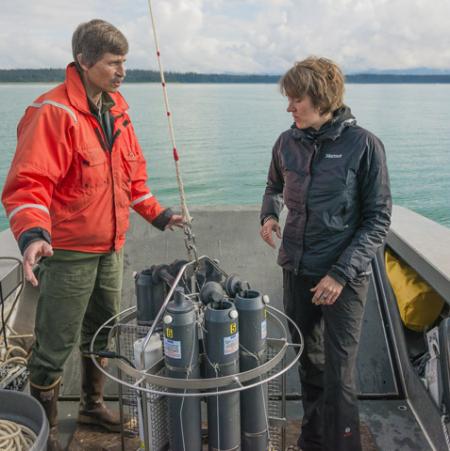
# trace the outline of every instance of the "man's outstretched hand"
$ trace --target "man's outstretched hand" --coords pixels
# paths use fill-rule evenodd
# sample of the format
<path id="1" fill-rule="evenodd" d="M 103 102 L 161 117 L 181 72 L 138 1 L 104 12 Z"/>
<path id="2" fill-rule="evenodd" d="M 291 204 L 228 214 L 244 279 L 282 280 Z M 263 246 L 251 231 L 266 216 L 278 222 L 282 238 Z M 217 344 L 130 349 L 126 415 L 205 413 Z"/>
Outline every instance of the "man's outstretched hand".
<path id="1" fill-rule="evenodd" d="M 183 216 L 177 214 L 173 214 L 170 219 L 165 228 L 166 229 L 174 230 L 173 229 L 173 227 L 183 228 L 184 224 L 184 221 Z"/>
<path id="2" fill-rule="evenodd" d="M 26 247 L 23 257 L 23 264 L 25 279 L 29 282 L 35 287 L 38 286 L 38 281 L 35 276 L 33 272 L 33 266 L 39 261 L 41 257 L 49 257 L 53 255 L 53 250 L 51 245 L 47 241 L 43 240 L 39 240 L 33 242 Z"/>

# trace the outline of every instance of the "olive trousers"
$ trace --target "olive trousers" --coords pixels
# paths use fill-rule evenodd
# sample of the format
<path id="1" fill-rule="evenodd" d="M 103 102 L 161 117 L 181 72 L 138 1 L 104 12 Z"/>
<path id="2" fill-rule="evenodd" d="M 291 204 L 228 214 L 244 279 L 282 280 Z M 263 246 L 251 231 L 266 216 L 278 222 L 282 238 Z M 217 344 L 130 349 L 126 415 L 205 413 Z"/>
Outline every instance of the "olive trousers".
<path id="1" fill-rule="evenodd" d="M 301 433 L 298 443 L 303 451 L 361 451 L 359 416 L 355 379 L 355 370 L 358 347 L 369 282 L 367 275 L 358 282 L 346 285 L 334 304 L 327 306 L 317 306 L 311 303 L 313 294 L 310 290 L 320 281 L 320 277 L 297 276 L 292 272 L 283 270 L 285 312 L 299 327 L 304 339 L 304 349 L 301 357 L 299 370 L 302 392 L 302 402 L 304 410 Z M 299 342 L 299 336 L 291 326 L 291 334 L 294 342 Z"/>
<path id="2" fill-rule="evenodd" d="M 103 323 L 118 313 L 120 306 L 123 271 L 123 251 L 99 254 L 60 250 L 55 250 L 53 256 L 43 259 L 38 266 L 37 273 L 40 291 L 36 315 L 35 332 L 35 339 L 29 364 L 30 380 L 33 385 L 39 387 L 50 387 L 61 379 L 64 364 L 78 341 L 82 353 L 89 353 L 90 343 L 95 333 Z M 108 330 L 104 328 L 94 342 L 94 351 L 106 350 L 108 346 L 107 340 Z"/>

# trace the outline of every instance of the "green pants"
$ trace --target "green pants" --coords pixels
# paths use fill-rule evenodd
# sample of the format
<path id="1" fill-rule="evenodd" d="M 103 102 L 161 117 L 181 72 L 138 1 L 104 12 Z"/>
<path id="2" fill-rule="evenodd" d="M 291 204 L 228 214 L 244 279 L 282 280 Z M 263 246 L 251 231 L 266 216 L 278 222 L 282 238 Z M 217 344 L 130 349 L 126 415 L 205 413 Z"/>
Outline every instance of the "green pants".
<path id="1" fill-rule="evenodd" d="M 80 341 L 80 352 L 88 352 L 92 337 L 101 325 L 119 311 L 121 295 L 123 268 L 123 251 L 101 254 L 95 254 L 71 251 L 55 250 L 53 256 L 45 259 L 39 264 L 38 273 L 40 292 L 36 314 L 35 335 L 35 342 L 29 364 L 31 382 L 35 385 L 47 387 L 55 383 L 62 375 L 63 367 L 73 348 Z M 97 337 L 94 348 L 97 351 L 106 349 L 108 345 L 107 340 L 108 330 L 104 330 Z"/>

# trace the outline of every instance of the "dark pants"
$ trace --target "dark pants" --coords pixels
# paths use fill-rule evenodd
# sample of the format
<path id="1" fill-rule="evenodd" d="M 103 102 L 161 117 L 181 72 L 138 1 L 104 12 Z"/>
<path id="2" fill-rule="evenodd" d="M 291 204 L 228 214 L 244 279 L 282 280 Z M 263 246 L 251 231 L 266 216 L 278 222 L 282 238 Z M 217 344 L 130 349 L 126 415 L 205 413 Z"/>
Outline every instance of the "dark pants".
<path id="1" fill-rule="evenodd" d="M 53 256 L 45 259 L 40 263 L 38 276 L 40 292 L 36 315 L 35 340 L 29 365 L 31 382 L 37 387 L 49 387 L 61 378 L 64 364 L 76 344 L 80 341 L 80 349 L 82 353 L 89 352 L 91 339 L 100 326 L 118 312 L 120 307 L 123 266 L 123 250 L 106 254 L 96 254 L 71 251 L 55 250 Z M 105 350 L 108 345 L 108 328 L 103 328 L 95 343 L 94 351 Z"/>
<path id="2" fill-rule="evenodd" d="M 305 343 L 305 347 L 300 360 L 300 376 L 304 413 L 301 434 L 298 444 L 304 451 L 361 451 L 358 409 L 355 382 L 355 365 L 365 304 L 368 288 L 368 277 L 352 285 L 347 284 L 334 304 L 330 306 L 317 306 L 311 303 L 312 295 L 310 289 L 318 283 L 321 278 L 297 276 L 292 272 L 283 270 L 284 286 L 284 306 L 287 315 L 292 318 L 301 330 Z M 297 343 L 299 337 L 291 328 L 292 339 Z"/>

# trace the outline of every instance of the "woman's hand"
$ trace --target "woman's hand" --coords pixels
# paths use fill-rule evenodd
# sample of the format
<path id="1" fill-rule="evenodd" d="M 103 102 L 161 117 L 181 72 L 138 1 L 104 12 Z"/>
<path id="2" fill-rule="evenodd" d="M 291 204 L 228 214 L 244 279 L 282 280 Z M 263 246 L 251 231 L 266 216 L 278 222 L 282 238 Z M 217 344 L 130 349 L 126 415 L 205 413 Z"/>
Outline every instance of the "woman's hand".
<path id="1" fill-rule="evenodd" d="M 281 229 L 278 222 L 275 218 L 270 218 L 262 225 L 260 231 L 260 235 L 265 242 L 274 249 L 276 247 L 273 238 L 273 231 L 280 240 L 281 238 Z"/>
<path id="2" fill-rule="evenodd" d="M 312 303 L 316 305 L 333 305 L 341 293 L 343 289 L 343 285 L 338 282 L 330 276 L 326 275 L 328 276 L 323 277 L 317 285 L 310 290 L 315 293 L 312 299 Z"/>

